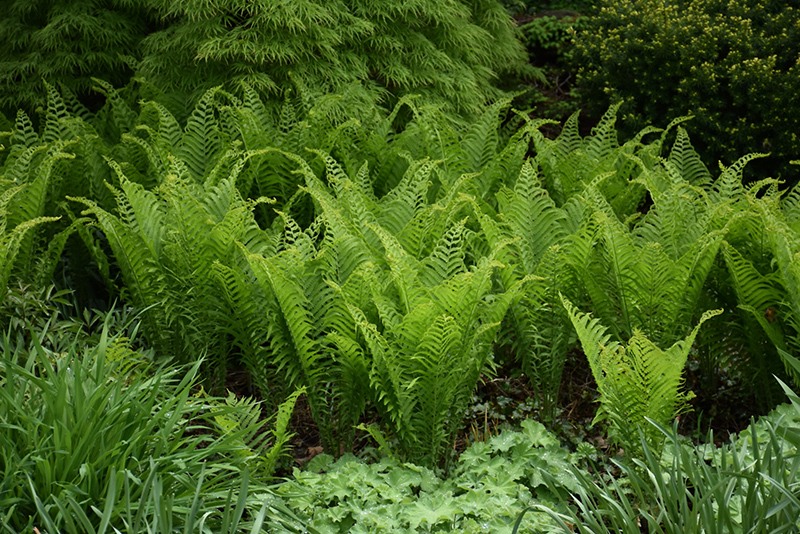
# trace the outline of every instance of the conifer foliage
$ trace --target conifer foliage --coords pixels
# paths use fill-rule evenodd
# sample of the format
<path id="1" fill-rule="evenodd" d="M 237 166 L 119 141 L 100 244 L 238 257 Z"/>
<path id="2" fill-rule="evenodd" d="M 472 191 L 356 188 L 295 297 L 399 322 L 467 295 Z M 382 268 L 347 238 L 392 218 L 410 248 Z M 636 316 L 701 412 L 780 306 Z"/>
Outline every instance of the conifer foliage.
<path id="1" fill-rule="evenodd" d="M 362 0 L 354 2 L 310 0 L 285 1 L 205 0 L 134 0 L 92 1 L 13 0 L 0 23 L 0 109 L 11 116 L 19 106 L 31 111 L 44 102 L 43 81 L 58 85 L 85 100 L 103 100 L 99 95 L 90 96 L 96 77 L 118 86 L 126 84 L 133 75 L 145 77 L 145 91 L 154 91 L 183 114 L 209 88 L 230 82 L 246 82 L 259 91 L 281 98 L 290 87 L 320 95 L 358 81 L 370 87 L 371 95 L 392 105 L 401 95 L 415 93 L 446 107 L 449 112 L 473 114 L 502 93 L 495 87 L 503 75 L 525 72 L 525 50 L 517 40 L 514 25 L 503 6 L 495 0 L 465 0 L 398 2 Z"/>
<path id="2" fill-rule="evenodd" d="M 260 90 L 278 93 L 293 83 L 315 90 L 334 90 L 354 81 L 365 81 L 387 96 L 396 97 L 406 93 L 422 94 L 452 106 L 454 111 L 475 112 L 487 100 L 499 94 L 492 86 L 496 76 L 520 66 L 524 57 L 521 46 L 516 40 L 511 20 L 499 2 L 482 0 L 393 2 L 362 0 L 348 2 L 311 0 L 282 1 L 262 0 L 203 0 L 154 2 L 170 23 L 168 27 L 147 37 L 143 43 L 141 73 L 158 85 L 191 93 L 230 80 L 243 80 Z"/>
<path id="3" fill-rule="evenodd" d="M 43 103 L 45 95 L 44 81 L 61 86 L 73 94 L 85 96 L 93 86 L 92 77 L 101 78 L 116 85 L 125 84 L 133 72 L 126 56 L 135 55 L 140 42 L 154 21 L 138 0 L 99 0 L 77 1 L 39 0 L 13 0 L 3 4 L 3 16 L 0 22 L 0 110 L 15 110 L 18 106 L 30 110 Z"/>

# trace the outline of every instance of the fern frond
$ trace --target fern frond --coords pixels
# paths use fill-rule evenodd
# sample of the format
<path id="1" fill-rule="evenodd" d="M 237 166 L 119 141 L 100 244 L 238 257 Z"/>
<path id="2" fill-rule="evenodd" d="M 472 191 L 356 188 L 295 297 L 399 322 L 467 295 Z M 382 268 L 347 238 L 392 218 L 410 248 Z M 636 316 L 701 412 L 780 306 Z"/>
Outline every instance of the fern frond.
<path id="1" fill-rule="evenodd" d="M 174 115 L 164 106 L 158 102 L 148 101 L 141 104 L 138 120 L 141 124 L 137 127 L 144 131 L 153 132 L 154 138 L 150 139 L 160 148 L 159 153 L 176 153 L 180 145 L 183 135 L 180 124 Z"/>
<path id="2" fill-rule="evenodd" d="M 196 178 L 204 176 L 210 169 L 223 145 L 215 113 L 215 100 L 220 89 L 216 88 L 209 90 L 201 97 L 186 124 L 183 136 L 178 147 L 177 155 L 186 162 L 187 166 Z"/>
<path id="3" fill-rule="evenodd" d="M 667 162 L 675 169 L 676 174 L 682 177 L 691 184 L 705 188 L 710 186 L 712 181 L 711 175 L 706 167 L 701 160 L 699 155 L 694 149 L 690 141 L 688 134 L 684 128 L 678 126 L 676 138 L 671 148 Z"/>
<path id="4" fill-rule="evenodd" d="M 620 343 L 611 340 L 611 335 L 607 333 L 607 329 L 601 323 L 599 319 L 593 318 L 590 314 L 581 312 L 569 301 L 561 295 L 561 301 L 571 320 L 582 346 L 595 379 L 599 383 L 604 380 L 605 372 L 602 366 L 601 354 L 606 351 L 617 352 L 620 348 Z"/>
<path id="5" fill-rule="evenodd" d="M 7 229 L 5 216 L 0 219 L 0 300 L 2 300 L 5 296 L 12 273 L 20 251 L 27 236 L 33 229 L 42 224 L 59 220 L 59 217 L 38 217 L 21 223 L 10 229 Z"/>
<path id="6" fill-rule="evenodd" d="M 615 124 L 618 111 L 623 102 L 618 102 L 609 107 L 593 130 L 591 136 L 585 144 L 585 149 L 588 156 L 596 161 L 603 160 L 612 154 L 619 146 Z"/>
<path id="7" fill-rule="evenodd" d="M 610 424 L 609 433 L 613 439 L 635 453 L 638 449 L 639 430 L 643 431 L 648 441 L 654 446 L 664 436 L 647 424 L 647 418 L 666 426 L 685 406 L 687 395 L 680 392 L 682 381 L 681 375 L 691 347 L 702 324 L 712 317 L 721 314 L 722 310 L 707 311 L 701 317 L 698 323 L 686 337 L 665 350 L 660 349 L 639 330 L 635 330 L 625 346 L 612 340 L 598 320 L 580 312 L 568 301 L 562 297 L 562 301 L 576 330 L 598 386 L 601 407 L 595 420 L 607 420 Z"/>
<path id="8" fill-rule="evenodd" d="M 449 229 L 441 238 L 430 255 L 422 261 L 420 279 L 426 284 L 431 287 L 453 278 L 466 271 L 465 256 L 465 246 L 466 218 Z"/>
<path id="9" fill-rule="evenodd" d="M 476 120 L 472 122 L 462 138 L 461 145 L 468 171 L 477 171 L 486 167 L 497 154 L 498 145 L 500 141 L 498 133 L 503 112 L 510 106 L 510 100 L 501 100 L 488 107 Z"/>
<path id="10" fill-rule="evenodd" d="M 742 175 L 744 168 L 750 161 L 768 156 L 767 154 L 759 153 L 751 153 L 740 158 L 729 167 L 722 166 L 722 172 L 720 176 L 714 183 L 713 189 L 719 201 L 728 200 L 733 200 L 744 195 L 744 189 L 742 185 Z"/>
<path id="11" fill-rule="evenodd" d="M 498 217 L 505 230 L 506 235 L 521 238 L 518 244 L 519 256 L 518 260 L 527 273 L 533 273 L 546 250 L 566 237 L 565 216 L 557 207 L 540 183 L 535 169 L 530 162 L 526 162 L 521 169 L 513 191 L 504 188 L 498 195 Z"/>
<path id="12" fill-rule="evenodd" d="M 293 436 L 293 433 L 289 432 L 289 424 L 297 402 L 297 399 L 306 392 L 303 388 L 299 388 L 292 393 L 287 399 L 280 404 L 274 418 L 270 432 L 271 438 L 268 449 L 262 453 L 261 462 L 260 462 L 263 473 L 268 477 L 273 476 L 282 457 L 286 455 L 289 442 Z"/>
<path id="13" fill-rule="evenodd" d="M 18 110 L 14 126 L 14 130 L 10 139 L 11 146 L 18 146 L 28 148 L 35 146 L 39 144 L 39 137 L 34 129 L 32 121 L 26 113 L 22 110 Z"/>
<path id="14" fill-rule="evenodd" d="M 399 235 L 409 222 L 426 202 L 427 191 L 430 185 L 429 176 L 437 163 L 430 161 L 422 161 L 409 167 L 399 184 L 390 191 L 380 202 L 381 212 L 377 221 L 388 231 L 395 235 Z"/>
<path id="15" fill-rule="evenodd" d="M 45 117 L 45 123 L 42 135 L 42 142 L 49 143 L 62 140 L 67 140 L 75 136 L 73 131 L 70 127 L 70 115 L 60 93 L 51 85 L 45 82 L 45 86 L 47 95 L 47 109 Z"/>

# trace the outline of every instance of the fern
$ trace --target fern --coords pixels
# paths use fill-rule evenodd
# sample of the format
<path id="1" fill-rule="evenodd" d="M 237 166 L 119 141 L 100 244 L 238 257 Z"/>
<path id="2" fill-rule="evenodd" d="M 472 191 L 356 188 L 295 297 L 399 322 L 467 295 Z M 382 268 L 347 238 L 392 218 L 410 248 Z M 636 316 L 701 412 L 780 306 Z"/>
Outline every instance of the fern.
<path id="1" fill-rule="evenodd" d="M 220 90 L 213 89 L 206 92 L 200 99 L 197 105 L 187 121 L 181 141 L 178 146 L 177 155 L 184 161 L 191 172 L 198 178 L 204 176 L 211 170 L 211 166 L 218 155 L 223 141 L 220 137 L 220 133 L 216 121 L 213 102 Z"/>
<path id="2" fill-rule="evenodd" d="M 639 330 L 635 330 L 625 345 L 613 340 L 599 320 L 579 311 L 571 302 L 563 298 L 563 304 L 567 311 L 580 340 L 598 387 L 601 405 L 595 420 L 609 422 L 609 434 L 616 442 L 635 454 L 639 449 L 639 431 L 643 432 L 648 444 L 655 448 L 664 435 L 647 423 L 647 418 L 666 426 L 686 408 L 686 403 L 691 397 L 691 393 L 680 392 L 682 380 L 681 375 L 692 345 L 701 325 L 710 318 L 720 314 L 721 310 L 705 312 L 689 335 L 665 350 L 661 349 Z"/>
<path id="3" fill-rule="evenodd" d="M 529 161 L 523 165 L 513 189 L 502 187 L 497 196 L 498 212 L 496 218 L 481 216 L 481 228 L 489 242 L 509 240 L 508 246 L 503 249 L 501 257 L 511 268 L 502 271 L 504 287 L 509 287 L 527 275 L 535 278 L 519 301 L 511 306 L 503 339 L 507 339 L 535 393 L 544 417 L 548 419 L 553 418 L 561 379 L 561 375 L 570 343 L 570 328 L 568 319 L 562 310 L 558 296 L 560 292 L 571 292 L 576 283 L 569 270 L 563 268 L 566 261 L 565 251 L 572 234 L 566 209 L 557 207 L 541 184 L 535 168 Z"/>
<path id="4" fill-rule="evenodd" d="M 332 264 L 311 245 L 305 251 L 297 244 L 291 244 L 271 258 L 247 252 L 246 258 L 254 274 L 259 288 L 267 297 L 267 312 L 270 319 L 263 334 L 268 342 L 265 363 L 271 362 L 289 385 L 305 387 L 312 413 L 319 427 L 324 447 L 335 454 L 352 446 L 354 428 L 365 407 L 367 379 L 366 366 L 361 348 L 355 342 L 355 326 L 341 294 L 330 282 Z"/>
<path id="5" fill-rule="evenodd" d="M 160 250 L 160 235 L 149 235 L 140 231 L 140 225 L 137 215 L 143 217 L 150 229 L 161 230 L 159 223 L 163 218 L 163 207 L 153 200 L 153 194 L 145 191 L 140 187 L 128 182 L 122 174 L 120 178 L 123 189 L 114 192 L 120 207 L 120 214 L 116 215 L 107 211 L 91 200 L 83 198 L 74 199 L 85 205 L 84 215 L 91 215 L 105 235 L 109 246 L 120 269 L 125 285 L 126 295 L 139 309 L 148 309 L 146 316 L 146 333 L 157 346 L 165 350 L 167 354 L 178 352 L 170 349 L 169 338 L 161 334 L 171 325 L 161 305 L 161 300 L 166 293 L 167 289 L 163 271 L 159 264 L 158 257 Z M 131 190 L 133 195 L 138 194 L 150 200 L 148 211 L 138 214 L 133 209 L 126 195 L 126 189 Z"/>
<path id="6" fill-rule="evenodd" d="M 59 211 L 52 208 L 52 199 L 59 191 L 58 177 L 54 169 L 61 160 L 69 160 L 74 156 L 61 151 L 62 146 L 57 144 L 46 151 L 40 149 L 49 148 L 35 145 L 21 152 L 12 151 L 12 157 L 5 161 L 7 166 L 0 178 L 6 178 L 11 186 L 1 192 L 0 208 L 4 232 L 8 232 L 6 243 L 8 258 L 4 268 L 8 270 L 13 263 L 15 273 L 21 280 L 43 287 L 50 284 L 50 279 L 58 263 L 67 240 L 78 225 L 74 224 L 66 228 L 48 224 L 48 233 L 33 228 L 40 223 L 59 221 L 62 216 L 51 216 Z M 4 278 L 8 283 L 9 272 Z M 39 221 L 33 225 L 30 221 Z"/>
<path id="7" fill-rule="evenodd" d="M 680 181 L 660 191 L 650 176 L 660 171 L 653 169 L 646 172 L 642 180 L 652 191 L 654 206 L 632 229 L 618 219 L 612 207 L 594 187 L 589 187 L 583 195 L 584 202 L 594 213 L 590 223 L 585 226 L 570 256 L 570 263 L 578 274 L 598 316 L 610 327 L 618 339 L 631 337 L 634 329 L 641 330 L 658 343 L 666 344 L 674 342 L 687 334 L 706 280 L 728 227 L 736 222 L 736 216 L 722 222 L 729 212 L 726 204 L 715 204 L 713 197 Z"/>
<path id="8" fill-rule="evenodd" d="M 764 275 L 746 258 L 735 248 L 725 243 L 723 249 L 723 253 L 730 277 L 730 284 L 735 292 L 740 316 L 739 320 L 744 340 L 740 340 L 735 349 L 735 354 L 744 352 L 745 375 L 746 383 L 751 384 L 759 401 L 773 404 L 778 393 L 772 376 L 781 372 L 780 351 L 788 350 L 784 330 L 792 331 L 789 325 L 785 325 L 787 312 L 783 290 L 778 273 L 770 272 Z M 731 328 L 732 333 L 737 331 Z"/>
<path id="9" fill-rule="evenodd" d="M 726 250 L 726 259 L 742 309 L 751 314 L 781 354 L 797 352 L 800 348 L 800 281 L 800 271 L 797 267 L 797 257 L 800 252 L 800 239 L 788 222 L 780 204 L 768 194 L 761 198 L 750 198 L 763 226 L 763 232 L 773 256 L 776 270 L 763 275 L 746 259 L 730 246 Z M 784 362 L 787 370 L 796 381 L 800 380 L 788 362 Z"/>
<path id="10" fill-rule="evenodd" d="M 8 288 L 9 281 L 12 275 L 22 244 L 28 234 L 38 225 L 49 222 L 57 221 L 58 218 L 41 217 L 29 220 L 17 225 L 11 229 L 7 229 L 7 224 L 4 211 L 0 204 L 0 300 L 4 299 Z"/>
<path id="11" fill-rule="evenodd" d="M 397 439 L 399 452 L 402 457 L 431 466 L 447 461 L 449 448 L 478 379 L 491 363 L 491 344 L 507 309 L 518 296 L 525 281 L 499 294 L 492 290 L 492 276 L 500 264 L 486 257 L 472 270 L 463 270 L 433 286 L 425 286 L 426 271 L 441 272 L 453 254 L 431 256 L 420 262 L 409 255 L 387 231 L 375 227 L 387 251 L 388 273 L 381 275 L 377 270 L 368 280 L 380 320 L 370 320 L 370 309 L 351 307 L 372 356 L 371 381 L 383 413 L 384 428 Z M 449 246 L 462 247 L 462 243 L 455 239 Z M 386 283 L 381 280 L 386 274 L 390 276 Z"/>
<path id="12" fill-rule="evenodd" d="M 566 121 L 560 134 L 554 141 L 539 135 L 534 137 L 538 163 L 541 168 L 544 185 L 558 205 L 562 205 L 591 185 L 595 187 L 602 193 L 618 216 L 623 219 L 635 213 L 643 199 L 645 191 L 637 179 L 644 170 L 650 169 L 657 163 L 668 132 L 686 118 L 675 119 L 663 130 L 651 127 L 643 129 L 634 137 L 623 144 L 619 143 L 615 126 L 619 103 L 609 108 L 588 137 L 580 136 L 578 113 L 574 114 Z M 652 141 L 646 143 L 643 138 L 658 132 L 662 135 Z"/>
<path id="13" fill-rule="evenodd" d="M 693 185 L 702 186 L 707 186 L 711 184 L 712 180 L 711 175 L 694 149 L 687 133 L 684 128 L 678 126 L 676 138 L 671 148 L 668 160 L 669 165 L 675 169 L 675 173 L 680 176 Z"/>
<path id="14" fill-rule="evenodd" d="M 457 189 L 440 190 L 440 198 L 432 202 L 429 196 L 430 175 L 438 167 L 428 160 L 412 161 L 399 183 L 382 198 L 373 193 L 366 165 L 350 176 L 332 156 L 316 151 L 326 168 L 326 185 L 303 159 L 296 158 L 306 182 L 305 189 L 318 207 L 319 219 L 304 232 L 285 216 L 285 249 L 275 257 L 258 259 L 261 281 L 275 295 L 277 324 L 270 334 L 270 346 L 295 383 L 306 385 L 317 422 L 324 429 L 320 406 L 332 406 L 319 395 L 321 377 L 326 377 L 325 388 L 352 404 L 359 377 L 368 376 L 367 386 L 380 409 L 382 429 L 397 440 L 397 454 L 435 466 L 447 461 L 448 444 L 455 434 L 476 383 L 489 364 L 491 344 L 509 305 L 517 298 L 528 279 L 519 280 L 505 292 L 495 293 L 494 278 L 501 265 L 495 259 L 506 244 L 503 240 L 493 244 L 487 257 L 476 255 L 470 219 L 477 201 Z M 329 413 L 354 413 L 356 419 L 364 408 L 363 402 L 327 409 Z M 297 277 L 286 278 L 291 265 Z M 348 314 L 337 311 L 343 302 Z M 318 270 L 312 275 L 308 270 L 310 265 Z M 317 237 L 316 223 L 322 233 Z"/>
<path id="15" fill-rule="evenodd" d="M 219 387 L 224 377 L 228 360 L 235 346 L 248 347 L 253 339 L 231 324 L 229 295 L 238 290 L 221 286 L 222 282 L 232 279 L 218 277 L 217 263 L 235 266 L 244 263 L 235 242 L 246 243 L 256 249 L 269 249 L 268 240 L 252 218 L 253 203 L 244 202 L 236 188 L 236 177 L 242 166 L 241 155 L 238 164 L 234 155 L 220 157 L 226 177 L 218 177 L 220 163 L 205 176 L 205 183 L 200 184 L 179 159 L 165 158 L 168 165 L 158 179 L 159 187 L 151 191 L 131 181 L 117 162 L 108 162 L 118 177 L 120 188 L 110 187 L 116 199 L 117 209 L 110 212 L 88 198 L 75 199 L 87 207 L 86 212 L 105 235 L 124 282 L 124 295 L 134 306 L 145 311 L 146 334 L 160 351 L 183 360 L 194 359 L 200 354 L 209 353 L 207 372 L 213 387 Z M 103 252 L 95 247 L 95 253 L 103 257 Z"/>

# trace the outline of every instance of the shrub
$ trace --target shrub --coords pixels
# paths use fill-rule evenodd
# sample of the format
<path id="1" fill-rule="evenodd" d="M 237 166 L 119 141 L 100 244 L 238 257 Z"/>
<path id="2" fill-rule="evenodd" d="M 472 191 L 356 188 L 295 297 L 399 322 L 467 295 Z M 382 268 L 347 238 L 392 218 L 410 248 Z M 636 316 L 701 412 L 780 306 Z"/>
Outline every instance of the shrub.
<path id="1" fill-rule="evenodd" d="M 23 105 L 29 112 L 44 101 L 42 80 L 61 85 L 78 95 L 86 96 L 93 87 L 92 77 L 100 77 L 116 85 L 127 83 L 132 74 L 143 75 L 175 105 L 188 95 L 196 97 L 209 88 L 228 82 L 245 81 L 259 90 L 280 96 L 292 85 L 302 92 L 328 92 L 358 80 L 372 87 L 374 95 L 393 98 L 409 92 L 424 94 L 453 111 L 473 113 L 501 93 L 493 85 L 503 73 L 524 71 L 524 50 L 516 39 L 513 22 L 497 0 L 424 1 L 411 3 L 377 2 L 326 2 L 315 0 L 289 2 L 229 0 L 222 1 L 116 0 L 109 2 L 58 2 L 43 0 L 34 2 L 14 1 L 0 23 L 0 34 L 12 36 L 0 43 L 0 109 L 10 110 Z"/>
<path id="2" fill-rule="evenodd" d="M 699 150 L 711 164 L 720 158 L 728 164 L 741 154 L 756 150 L 772 153 L 773 157 L 760 163 L 759 172 L 788 174 L 788 160 L 797 154 L 797 134 L 800 130 L 800 105 L 794 96 L 800 92 L 800 9 L 784 2 L 766 0 L 649 2 L 645 0 L 626 2 L 603 0 L 599 11 L 578 34 L 575 55 L 579 71 L 579 86 L 584 104 L 599 114 L 612 101 L 625 101 L 624 119 L 632 132 L 645 124 L 680 115 L 694 114 L 692 126 Z"/>
<path id="3" fill-rule="evenodd" d="M 91 91 L 93 84 L 91 77 L 100 77 L 114 84 L 125 84 L 133 72 L 126 58 L 128 54 L 135 53 L 141 40 L 155 21 L 141 6 L 142 2 L 131 0 L 92 1 L 14 0 L 5 8 L 0 25 L 0 94 L 0 109 L 10 110 L 21 107 L 31 111 L 44 102 L 45 92 L 43 80 L 60 84 L 72 93 L 84 96 Z"/>

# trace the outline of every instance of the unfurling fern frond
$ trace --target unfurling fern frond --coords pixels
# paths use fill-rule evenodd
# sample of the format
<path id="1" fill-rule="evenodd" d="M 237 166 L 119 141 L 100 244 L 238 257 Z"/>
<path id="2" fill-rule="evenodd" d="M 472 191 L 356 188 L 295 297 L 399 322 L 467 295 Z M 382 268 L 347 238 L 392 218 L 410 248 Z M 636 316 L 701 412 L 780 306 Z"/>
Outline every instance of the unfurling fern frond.
<path id="1" fill-rule="evenodd" d="M 705 312 L 689 335 L 665 350 L 660 348 L 638 330 L 634 330 L 632 337 L 624 345 L 612 339 L 600 321 L 580 311 L 566 299 L 562 300 L 580 340 L 598 387 L 601 405 L 595 420 L 609 422 L 609 434 L 617 443 L 634 452 L 639 450 L 639 430 L 643 432 L 648 443 L 656 448 L 663 435 L 646 422 L 648 418 L 666 427 L 682 411 L 686 409 L 686 402 L 692 394 L 681 392 L 682 374 L 690 349 L 701 325 L 710 318 L 720 314 L 721 310 Z"/>

